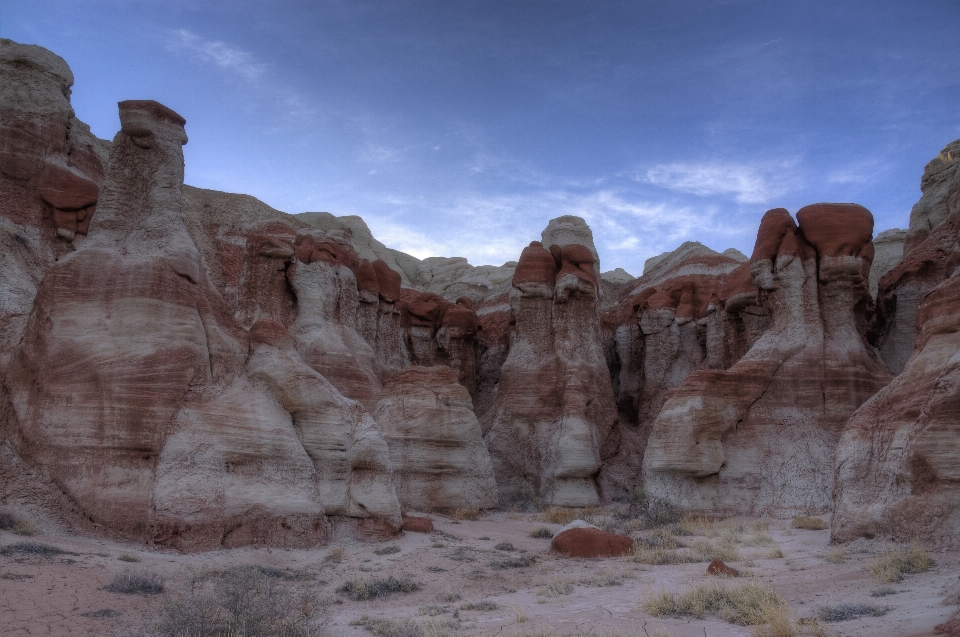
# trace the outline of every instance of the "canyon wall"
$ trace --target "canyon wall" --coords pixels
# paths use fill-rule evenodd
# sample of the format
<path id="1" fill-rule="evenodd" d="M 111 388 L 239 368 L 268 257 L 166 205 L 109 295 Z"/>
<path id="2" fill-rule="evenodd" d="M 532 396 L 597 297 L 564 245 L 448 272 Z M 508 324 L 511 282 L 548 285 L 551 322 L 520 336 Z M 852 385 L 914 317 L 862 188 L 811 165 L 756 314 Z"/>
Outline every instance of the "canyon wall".
<path id="1" fill-rule="evenodd" d="M 25 471 L 68 502 L 73 522 L 188 551 L 240 545 L 308 546 L 340 536 L 382 540 L 398 533 L 405 510 L 490 508 L 519 497 L 574 508 L 618 501 L 639 488 L 691 512 L 787 515 L 835 511 L 833 537 L 924 535 L 943 544 L 958 544 L 960 488 L 957 417 L 953 409 L 960 314 L 956 269 L 960 262 L 960 178 L 955 141 L 927 166 L 908 232 L 892 230 L 873 237 L 873 215 L 856 204 L 814 204 L 791 214 L 778 208 L 763 215 L 751 257 L 690 242 L 648 260 L 641 276 L 602 271 L 591 231 L 580 217 L 557 217 L 512 262 L 474 267 L 461 257 L 417 259 L 377 242 L 361 218 L 316 212 L 290 216 L 250 197 L 183 185 L 184 119 L 156 101 L 121 102 L 120 131 L 112 142 L 99 141 L 74 115 L 68 102 L 72 76 L 65 62 L 45 49 L 3 41 L 0 146 L 0 416 L 3 445 L 0 500 L 22 496 Z"/>

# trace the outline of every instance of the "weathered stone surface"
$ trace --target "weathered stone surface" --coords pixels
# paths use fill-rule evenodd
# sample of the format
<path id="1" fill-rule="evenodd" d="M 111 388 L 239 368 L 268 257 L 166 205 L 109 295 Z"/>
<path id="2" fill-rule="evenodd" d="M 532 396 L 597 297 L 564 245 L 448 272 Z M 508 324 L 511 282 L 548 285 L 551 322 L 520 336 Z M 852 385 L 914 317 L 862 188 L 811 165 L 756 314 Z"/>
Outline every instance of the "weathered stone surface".
<path id="1" fill-rule="evenodd" d="M 900 229 L 892 229 L 881 232 L 873 238 L 875 253 L 869 276 L 870 289 L 871 297 L 877 298 L 879 283 L 883 276 L 901 262 L 903 257 L 905 240 L 908 231 Z"/>
<path id="2" fill-rule="evenodd" d="M 409 516 L 404 516 L 402 519 L 402 530 L 405 532 L 426 533 L 430 533 L 434 531 L 434 527 L 431 520 L 425 517 Z"/>
<path id="3" fill-rule="evenodd" d="M 521 253 L 509 298 L 517 325 L 510 339 L 509 353 L 501 368 L 497 393 L 482 422 L 501 491 L 531 487 L 555 505 L 584 506 L 599 502 L 596 479 L 601 463 L 599 447 L 610 431 L 615 415 L 614 401 L 601 340 L 596 277 L 589 249 L 572 244 L 547 250 L 535 241 Z"/>
<path id="4" fill-rule="evenodd" d="M 261 382 L 291 416 L 302 445 L 316 469 L 320 498 L 328 514 L 356 518 L 375 518 L 383 527 L 395 530 L 399 527 L 400 507 L 394 487 L 389 452 L 380 427 L 358 402 L 346 398 L 325 378 L 300 359 L 293 339 L 279 323 L 266 320 L 255 323 L 250 332 L 250 355 L 245 365 L 251 378 Z"/>
<path id="5" fill-rule="evenodd" d="M 490 457 L 484 444 L 479 423 L 474 414 L 469 393 L 457 381 L 456 373 L 446 366 L 428 367 L 411 366 L 402 370 L 388 380 L 373 415 L 382 428 L 389 447 L 396 488 L 402 507 L 420 510 L 443 509 L 464 507 L 491 508 L 497 506 L 497 492 Z"/>
<path id="6" fill-rule="evenodd" d="M 904 540 L 918 537 L 945 546 L 960 547 L 960 400 L 960 275 L 955 273 L 960 257 L 957 233 L 960 211 L 955 210 L 928 235 L 925 242 L 914 246 L 905 259 L 881 283 L 881 296 L 888 302 L 909 299 L 920 303 L 914 320 L 918 328 L 914 347 L 899 346 L 910 353 L 901 373 L 849 418 L 836 454 L 833 538 L 844 541 L 860 535 L 890 535 Z M 880 316 L 896 325 L 906 314 L 897 311 Z M 923 296 L 918 294 L 938 276 L 946 278 Z M 892 328 L 886 337 L 897 334 Z"/>
<path id="7" fill-rule="evenodd" d="M 604 531 L 579 519 L 559 529 L 551 541 L 551 552 L 565 557 L 585 558 L 589 559 L 625 556 L 632 553 L 634 544 L 633 540 L 629 537 Z"/>
<path id="8" fill-rule="evenodd" d="M 715 557 L 709 564 L 706 570 L 706 575 L 711 575 L 733 577 L 739 577 L 740 573 L 738 570 L 728 566 L 721 560 Z"/>
<path id="9" fill-rule="evenodd" d="M 890 380 L 889 373 L 857 329 L 855 310 L 865 292 L 871 254 L 872 215 L 860 206 L 820 204 L 799 210 L 799 229 L 784 210 L 770 210 L 762 221 L 750 269 L 771 313 L 771 325 L 743 357 L 727 370 L 695 370 L 668 398 L 653 425 L 643 461 L 648 491 L 690 509 L 752 513 L 784 513 L 829 510 L 833 483 L 828 479 L 830 460 L 844 422 L 855 409 Z M 830 228 L 838 222 L 845 230 L 839 235 Z"/>
<path id="10" fill-rule="evenodd" d="M 181 213 L 183 119 L 161 105 L 148 102 L 122 102 L 120 108 L 122 131 L 115 137 L 91 235 L 78 250 L 59 260 L 40 286 L 22 344 L 6 379 L 14 408 L 11 438 L 20 457 L 41 468 L 94 520 L 128 535 L 190 549 L 253 542 L 300 546 L 321 540 L 327 533 L 313 467 L 299 442 L 288 416 L 265 395 L 251 387 L 242 373 L 247 334 L 233 320 L 202 268 L 200 255 L 186 230 Z M 222 426 L 229 413 L 231 426 Z"/>

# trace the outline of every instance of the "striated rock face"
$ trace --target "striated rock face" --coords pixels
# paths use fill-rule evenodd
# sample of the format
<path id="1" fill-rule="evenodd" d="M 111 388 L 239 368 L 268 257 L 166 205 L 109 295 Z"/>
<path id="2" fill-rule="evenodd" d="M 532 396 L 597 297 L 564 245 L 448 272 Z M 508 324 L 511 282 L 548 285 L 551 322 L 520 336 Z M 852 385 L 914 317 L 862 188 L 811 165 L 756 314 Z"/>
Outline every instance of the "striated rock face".
<path id="1" fill-rule="evenodd" d="M 184 121 L 178 114 L 155 102 L 130 101 L 119 105 L 122 129 L 115 139 L 90 238 L 76 251 L 61 259 L 40 285 L 24 338 L 6 379 L 13 407 L 11 440 L 21 457 L 46 471 L 91 519 L 134 537 L 191 548 L 261 542 L 292 546 L 312 544 L 327 534 L 313 466 L 299 442 L 288 415 L 266 396 L 251 386 L 242 373 L 247 334 L 232 319 L 202 268 L 200 255 L 187 232 L 181 215 Z"/>
<path id="2" fill-rule="evenodd" d="M 361 265 L 346 234 L 338 232 L 302 231 L 295 240 L 296 264 L 289 276 L 298 304 L 298 316 L 290 331 L 296 339 L 302 359 L 334 384 L 343 395 L 359 402 L 368 410 L 372 410 L 380 394 L 381 384 L 377 374 L 377 362 L 374 350 L 355 328 L 360 301 L 355 270 Z"/>
<path id="3" fill-rule="evenodd" d="M 857 329 L 856 310 L 866 292 L 866 279 L 872 257 L 872 215 L 864 208 L 851 204 L 817 204 L 798 211 L 799 228 L 784 209 L 771 210 L 764 216 L 749 267 L 772 323 L 740 360 L 725 371 L 708 369 L 694 371 L 667 399 L 653 425 L 643 461 L 648 491 L 693 510 L 714 510 L 758 514 L 829 510 L 832 496 L 830 461 L 844 422 L 855 409 L 890 380 L 889 373 Z"/>
<path id="4" fill-rule="evenodd" d="M 903 259 L 881 279 L 878 293 L 876 325 L 881 351 L 898 375 L 849 419 L 836 454 L 833 537 L 841 541 L 862 535 L 889 535 L 902 539 L 921 537 L 944 546 L 960 547 L 960 455 L 957 398 L 960 394 L 957 357 L 960 352 L 960 275 L 956 274 L 960 258 L 960 178 L 954 158 L 959 142 L 953 142 L 927 166 L 921 183 L 923 195 L 913 211 Z"/>
<path id="5" fill-rule="evenodd" d="M 615 417 L 613 396 L 601 341 L 595 267 L 590 249 L 578 244 L 545 247 L 539 242 L 532 242 L 521 254 L 509 300 L 516 323 L 506 360 L 500 371 L 498 392 L 482 423 L 501 491 L 530 486 L 555 505 L 584 506 L 599 502 L 595 478 L 600 468 L 599 446 L 606 437 Z"/>
<path id="6" fill-rule="evenodd" d="M 57 259 L 70 251 L 86 235 L 98 200 L 109 144 L 93 136 L 87 126 L 75 118 L 69 99 L 74 76 L 64 60 L 44 48 L 0 39 L 0 274 L 0 375 L 6 369 L 22 335 L 41 280 Z"/>
<path id="7" fill-rule="evenodd" d="M 406 368 L 389 379 L 373 414 L 382 427 L 389 446 L 396 488 L 402 507 L 420 510 L 445 509 L 463 507 L 492 508 L 497 505 L 496 485 L 490 458 L 483 440 L 480 425 L 474 414 L 469 393 L 457 381 L 456 373 L 448 367 L 413 367 Z"/>
<path id="8" fill-rule="evenodd" d="M 256 323 L 250 330 L 250 355 L 245 365 L 251 378 L 261 382 L 291 416 L 301 444 L 312 461 L 316 470 L 319 492 L 327 514 L 352 517 L 370 522 L 362 529 L 374 533 L 378 524 L 384 532 L 396 531 L 400 521 L 400 507 L 393 484 L 390 455 L 380 427 L 358 402 L 346 398 L 325 378 L 300 359 L 294 341 L 280 323 L 264 320 Z"/>
<path id="9" fill-rule="evenodd" d="M 836 454 L 835 503 L 832 531 L 834 539 L 844 541 L 860 536 L 891 535 L 902 540 L 918 538 L 946 546 L 960 547 L 960 377 L 960 275 L 954 275 L 932 290 L 921 304 L 918 321 L 921 326 L 916 348 L 902 373 L 853 414 L 846 426 Z"/>
<path id="10" fill-rule="evenodd" d="M 869 278 L 871 297 L 877 298 L 879 283 L 884 275 L 899 264 L 903 259 L 905 240 L 908 232 L 901 229 L 892 229 L 881 232 L 873 238 L 875 253 L 874 259 L 871 266 Z"/>

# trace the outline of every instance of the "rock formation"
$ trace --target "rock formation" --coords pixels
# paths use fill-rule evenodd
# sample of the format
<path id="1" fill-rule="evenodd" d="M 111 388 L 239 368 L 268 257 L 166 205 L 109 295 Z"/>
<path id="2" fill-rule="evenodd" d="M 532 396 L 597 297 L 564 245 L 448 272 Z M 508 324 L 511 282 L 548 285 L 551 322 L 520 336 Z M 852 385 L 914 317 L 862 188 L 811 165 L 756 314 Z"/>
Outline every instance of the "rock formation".
<path id="1" fill-rule="evenodd" d="M 183 187 L 184 118 L 154 101 L 121 102 L 121 131 L 112 143 L 96 139 L 69 107 L 72 74 L 63 60 L 42 48 L 0 40 L 0 498 L 22 485 L 24 472 L 44 482 L 45 498 L 76 513 L 77 524 L 106 526 L 129 537 L 189 550 L 251 544 L 302 547 L 339 535 L 379 539 L 430 524 L 401 516 L 401 509 L 490 508 L 516 491 L 557 506 L 586 506 L 616 500 L 639 488 L 694 512 L 787 515 L 833 511 L 833 539 L 883 534 L 960 547 L 960 496 L 958 411 L 960 334 L 960 141 L 951 143 L 926 167 L 908 231 L 890 230 L 872 239 L 873 215 L 855 204 L 822 204 L 764 214 L 751 259 L 732 249 L 719 253 L 693 241 L 648 260 L 638 279 L 619 269 L 602 274 L 590 229 L 579 216 L 554 218 L 514 263 L 476 267 L 459 257 L 416 258 L 380 244 L 360 217 L 313 213 L 288 215 L 247 196 Z M 581 527 L 553 542 L 561 553 L 594 556 L 629 550 L 626 544 Z"/>
<path id="2" fill-rule="evenodd" d="M 618 557 L 631 554 L 635 543 L 630 537 L 601 530 L 597 527 L 580 520 L 576 520 L 561 528 L 554 536 L 551 542 L 550 552 L 566 557 L 585 558 L 590 559 L 612 557 Z"/>
<path id="3" fill-rule="evenodd" d="M 614 420 L 614 401 L 601 341 L 595 262 L 589 248 L 579 244 L 546 247 L 534 241 L 522 252 L 509 297 L 517 327 L 510 338 L 509 353 L 501 368 L 498 392 L 482 423 L 501 491 L 532 487 L 554 505 L 583 507 L 600 501 L 595 480 L 601 466 L 599 449 Z"/>
<path id="4" fill-rule="evenodd" d="M 920 537 L 943 546 L 960 547 L 960 428 L 957 407 L 960 390 L 960 371 L 957 360 L 960 353 L 960 247 L 960 177 L 954 157 L 960 146 L 960 140 L 951 144 L 927 165 L 921 184 L 923 195 L 913 211 L 903 259 L 879 283 L 877 329 L 881 336 L 881 350 L 899 374 L 850 417 L 836 453 L 834 513 L 832 529 L 834 540 L 847 540 L 857 536 L 889 535 L 904 540 Z"/>
<path id="5" fill-rule="evenodd" d="M 670 394 L 653 425 L 644 456 L 646 490 L 689 509 L 759 514 L 829 511 L 832 501 L 831 459 L 844 422 L 855 409 L 890 380 L 889 373 L 859 331 L 855 310 L 866 293 L 866 279 L 873 253 L 871 240 L 873 220 L 867 209 L 851 204 L 817 204 L 798 211 L 799 228 L 784 209 L 770 210 L 762 220 L 749 268 L 771 317 L 771 325 L 742 358 L 727 370 L 698 369 Z"/>
<path id="6" fill-rule="evenodd" d="M 457 381 L 457 374 L 447 366 L 423 367 L 414 366 L 406 368 L 388 379 L 373 415 L 382 428 L 389 446 L 396 488 L 402 506 L 415 510 L 452 509 L 463 507 L 489 509 L 497 506 L 496 484 L 489 454 L 483 440 L 480 425 L 474 414 L 469 393 Z"/>

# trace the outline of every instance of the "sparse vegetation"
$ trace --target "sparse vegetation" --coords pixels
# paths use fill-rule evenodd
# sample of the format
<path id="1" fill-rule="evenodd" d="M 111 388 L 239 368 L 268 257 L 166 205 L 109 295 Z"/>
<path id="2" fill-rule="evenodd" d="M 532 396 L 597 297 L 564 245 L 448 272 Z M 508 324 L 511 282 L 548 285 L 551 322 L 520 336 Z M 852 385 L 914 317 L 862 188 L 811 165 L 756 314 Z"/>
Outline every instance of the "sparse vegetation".
<path id="1" fill-rule="evenodd" d="M 829 528 L 828 524 L 823 519 L 809 516 L 796 516 L 791 523 L 792 528 L 807 530 L 824 530 Z"/>
<path id="2" fill-rule="evenodd" d="M 112 579 L 104 588 L 104 590 L 115 593 L 126 594 L 158 594 L 164 592 L 164 584 L 163 580 L 157 573 L 153 573 L 142 571 L 138 572 L 127 570 Z"/>
<path id="3" fill-rule="evenodd" d="M 418 614 L 422 616 L 428 616 L 433 617 L 451 612 L 449 607 L 436 605 L 427 605 L 419 607 Z"/>
<path id="4" fill-rule="evenodd" d="M 927 571 L 934 565 L 934 561 L 926 551 L 919 547 L 913 546 L 908 551 L 898 550 L 891 550 L 873 560 L 868 569 L 876 581 L 881 584 L 899 582 L 903 580 L 906 574 L 913 574 Z"/>
<path id="5" fill-rule="evenodd" d="M 827 552 L 824 559 L 830 563 L 843 563 L 847 558 L 845 547 L 835 547 Z"/>
<path id="6" fill-rule="evenodd" d="M 44 557 L 48 557 L 68 553 L 65 551 L 56 547 L 44 544 L 33 542 L 22 542 L 0 547 L 0 554 L 7 557 L 18 555 Z"/>
<path id="7" fill-rule="evenodd" d="M 677 551 L 660 548 L 647 548 L 637 543 L 630 559 L 631 561 L 644 564 L 655 565 L 671 565 L 696 562 L 701 560 L 696 556 L 684 551 Z"/>
<path id="8" fill-rule="evenodd" d="M 374 551 L 376 555 L 386 555 L 398 553 L 402 550 L 398 546 L 392 545 L 390 546 L 383 547 Z"/>
<path id="9" fill-rule="evenodd" d="M 340 546 L 333 546 L 325 557 L 325 561 L 336 563 L 341 562 L 344 556 L 345 552 L 344 547 Z"/>
<path id="10" fill-rule="evenodd" d="M 839 605 L 819 607 L 816 611 L 816 614 L 819 619 L 825 622 L 837 622 L 861 618 L 862 617 L 878 617 L 886 614 L 890 609 L 889 607 L 866 604 L 837 604 Z"/>
<path id="11" fill-rule="evenodd" d="M 117 560 L 130 563 L 137 563 L 141 561 L 140 559 L 135 556 L 126 554 L 118 557 Z"/>
<path id="12" fill-rule="evenodd" d="M 732 586 L 716 583 L 702 585 L 678 596 L 665 592 L 659 594 L 642 603 L 642 609 L 649 614 L 659 617 L 695 617 L 701 619 L 708 615 L 715 615 L 728 622 L 740 625 L 758 625 L 766 623 L 772 607 L 786 606 L 786 602 L 771 588 L 753 583 Z"/>
<path id="13" fill-rule="evenodd" d="M 870 593 L 871 597 L 877 597 L 877 598 L 895 594 L 901 592 L 889 586 L 882 586 L 875 589 Z"/>
<path id="14" fill-rule="evenodd" d="M 451 514 L 451 516 L 454 520 L 463 521 L 461 520 L 473 521 L 478 520 L 480 513 L 479 509 L 471 507 L 456 508 Z"/>
<path id="15" fill-rule="evenodd" d="M 562 507 L 548 506 L 537 516 L 540 521 L 555 524 L 565 525 L 582 516 L 583 510 Z"/>
<path id="16" fill-rule="evenodd" d="M 709 540 L 699 540 L 693 544 L 693 551 L 704 561 L 710 561 L 714 559 L 719 559 L 725 562 L 734 562 L 740 560 L 740 554 L 736 547 L 736 540 L 725 537 L 716 542 Z"/>
<path id="17" fill-rule="evenodd" d="M 508 542 L 501 542 L 494 546 L 494 549 L 502 551 L 515 551 L 516 549 L 512 543 Z"/>
<path id="18" fill-rule="evenodd" d="M 619 530 L 640 530 L 636 527 L 645 528 L 655 528 L 678 523 L 682 517 L 680 513 L 669 501 L 651 496 L 643 489 L 637 488 L 629 494 L 627 499 L 628 507 L 626 511 L 614 515 L 618 522 L 620 527 L 628 526 L 633 528 Z"/>
<path id="19" fill-rule="evenodd" d="M 524 623 L 529 620 L 529 616 L 523 608 L 519 606 L 513 606 L 511 609 L 514 613 L 516 623 Z"/>
<path id="20" fill-rule="evenodd" d="M 606 587 L 615 586 L 619 586 L 623 584 L 622 578 L 617 574 L 605 571 L 602 571 L 589 577 L 579 580 L 578 584 L 585 586 Z"/>
<path id="21" fill-rule="evenodd" d="M 524 568 L 532 566 L 536 561 L 536 556 L 519 556 L 517 557 L 502 560 L 498 560 L 491 562 L 490 566 L 495 569 Z"/>
<path id="22" fill-rule="evenodd" d="M 497 610 L 498 606 L 495 602 L 488 600 L 483 600 L 479 602 L 468 603 L 460 605 L 459 610 L 466 611 L 490 611 Z"/>
<path id="23" fill-rule="evenodd" d="M 265 573 L 263 567 L 243 566 L 206 574 L 194 580 L 194 586 L 190 594 L 180 598 L 166 600 L 160 611 L 158 620 L 148 630 L 148 634 L 158 637 L 225 637 L 237 635 L 276 635 L 284 637 L 306 637 L 317 634 L 317 615 L 322 606 L 313 602 L 307 597 L 294 595 L 282 579 Z"/>
<path id="24" fill-rule="evenodd" d="M 541 596 L 554 597 L 571 594 L 574 590 L 574 584 L 570 580 L 562 579 L 555 579 L 539 584 L 537 594 Z"/>
<path id="25" fill-rule="evenodd" d="M 359 601 L 382 597 L 398 592 L 407 593 L 419 590 L 420 586 L 417 582 L 408 577 L 398 578 L 391 576 L 387 578 L 367 580 L 360 577 L 344 582 L 336 591 L 346 595 L 355 601 Z"/>
<path id="26" fill-rule="evenodd" d="M 36 529 L 30 521 L 15 513 L 4 508 L 0 508 L 0 530 L 7 531 L 20 536 L 31 536 L 36 533 Z"/>
<path id="27" fill-rule="evenodd" d="M 532 538 L 543 539 L 552 539 L 554 535 L 550 529 L 546 527 L 537 527 L 528 535 Z"/>
<path id="28" fill-rule="evenodd" d="M 388 619 L 370 617 L 364 614 L 361 618 L 351 623 L 351 625 L 363 627 L 376 637 L 448 637 L 456 627 L 456 623 L 451 621 L 439 622 L 434 620 L 419 624 L 410 619 L 405 619 L 397 621 Z"/>

